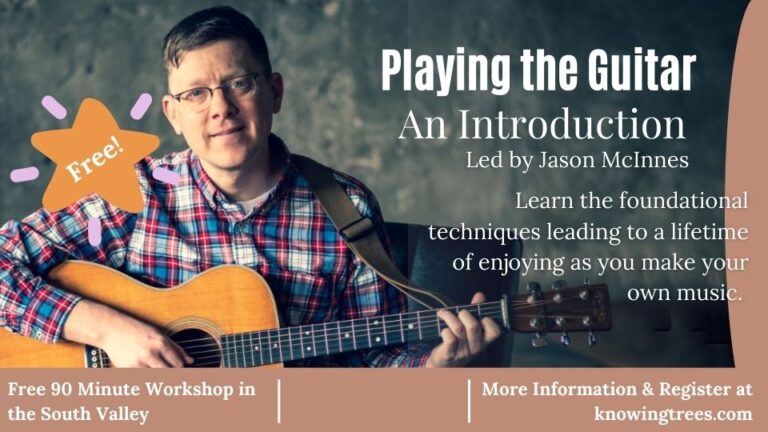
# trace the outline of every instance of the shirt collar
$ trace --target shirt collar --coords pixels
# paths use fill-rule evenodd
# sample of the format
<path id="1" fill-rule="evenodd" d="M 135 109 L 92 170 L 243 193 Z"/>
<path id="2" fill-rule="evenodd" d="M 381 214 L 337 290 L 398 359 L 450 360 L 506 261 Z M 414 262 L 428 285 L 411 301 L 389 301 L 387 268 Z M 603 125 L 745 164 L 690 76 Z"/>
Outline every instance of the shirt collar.
<path id="1" fill-rule="evenodd" d="M 275 186 L 270 190 L 267 198 L 257 209 L 256 214 L 267 212 L 287 191 L 296 171 L 290 152 L 282 140 L 274 134 L 270 134 L 268 143 L 270 151 L 270 156 L 275 161 L 283 166 L 282 172 Z M 230 213 L 227 209 L 238 209 L 239 205 L 225 196 L 215 185 L 203 168 L 198 156 L 191 151 L 190 164 L 190 170 L 194 180 L 209 206 L 214 210 L 221 208 Z M 246 215 L 239 211 L 240 215 L 232 214 L 232 216 L 239 216 L 238 219 L 244 218 Z"/>

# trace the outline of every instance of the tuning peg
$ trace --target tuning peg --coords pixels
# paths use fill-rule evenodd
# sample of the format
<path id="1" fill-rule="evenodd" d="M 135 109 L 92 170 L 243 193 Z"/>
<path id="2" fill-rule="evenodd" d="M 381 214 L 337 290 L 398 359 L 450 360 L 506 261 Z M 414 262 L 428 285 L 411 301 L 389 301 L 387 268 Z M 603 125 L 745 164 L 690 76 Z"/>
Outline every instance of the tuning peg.
<path id="1" fill-rule="evenodd" d="M 560 336 L 560 341 L 563 346 L 570 346 L 571 344 L 571 338 L 569 334 L 564 329 Z"/>
<path id="2" fill-rule="evenodd" d="M 537 332 L 534 338 L 532 338 L 531 343 L 534 348 L 540 348 L 544 347 L 548 345 L 548 343 L 546 339 L 542 333 Z"/>
<path id="3" fill-rule="evenodd" d="M 559 291 L 568 287 L 567 282 L 561 279 L 553 282 L 552 286 L 552 290 L 555 292 L 552 298 L 554 302 L 560 304 L 563 300 L 563 296 Z"/>
<path id="4" fill-rule="evenodd" d="M 592 331 L 590 330 L 588 334 L 587 340 L 589 346 L 595 346 L 597 343 L 597 338 L 596 334 Z"/>
<path id="5" fill-rule="evenodd" d="M 533 304 L 541 298 L 541 287 L 539 283 L 535 282 L 529 282 L 526 287 L 526 290 L 528 294 L 527 300 L 528 304 Z"/>
<path id="6" fill-rule="evenodd" d="M 529 282 L 526 288 L 528 293 L 536 294 L 541 292 L 541 287 L 539 283 L 535 282 Z"/>

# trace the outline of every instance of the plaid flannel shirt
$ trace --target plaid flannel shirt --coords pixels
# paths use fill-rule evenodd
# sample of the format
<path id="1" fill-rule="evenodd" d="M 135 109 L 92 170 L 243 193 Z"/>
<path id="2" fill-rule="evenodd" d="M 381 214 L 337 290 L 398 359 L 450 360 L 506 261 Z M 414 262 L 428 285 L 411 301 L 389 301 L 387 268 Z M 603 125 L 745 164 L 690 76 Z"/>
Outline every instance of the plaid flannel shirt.
<path id="1" fill-rule="evenodd" d="M 112 267 L 156 287 L 165 287 L 177 285 L 214 266 L 232 263 L 248 266 L 263 275 L 272 289 L 285 324 L 296 325 L 369 317 L 405 311 L 407 303 L 404 295 L 386 283 L 349 250 L 309 188 L 307 181 L 292 164 L 290 154 L 278 137 L 270 136 L 271 149 L 285 159 L 285 168 L 279 181 L 262 204 L 246 215 L 241 206 L 220 192 L 206 174 L 195 154 L 188 150 L 156 160 L 148 157 L 135 166 L 146 206 L 140 214 L 127 213 L 110 205 L 95 195 L 88 196 L 60 211 L 52 213 L 42 209 L 20 221 L 10 221 L 0 228 L 0 324 L 12 331 L 50 343 L 58 341 L 64 323 L 79 297 L 48 284 L 44 278 L 48 271 L 67 259 L 87 260 Z M 297 361 L 288 365 L 422 366 L 429 355 L 425 346 L 397 346 Z M 360 212 L 376 221 L 380 235 L 385 236 L 379 207 L 372 194 L 360 181 L 335 171 L 335 176 Z M 151 173 L 159 166 L 180 174 L 181 181 L 175 186 L 152 179 Z M 102 240 L 99 246 L 89 245 L 87 231 L 88 219 L 98 217 L 102 225 Z"/>

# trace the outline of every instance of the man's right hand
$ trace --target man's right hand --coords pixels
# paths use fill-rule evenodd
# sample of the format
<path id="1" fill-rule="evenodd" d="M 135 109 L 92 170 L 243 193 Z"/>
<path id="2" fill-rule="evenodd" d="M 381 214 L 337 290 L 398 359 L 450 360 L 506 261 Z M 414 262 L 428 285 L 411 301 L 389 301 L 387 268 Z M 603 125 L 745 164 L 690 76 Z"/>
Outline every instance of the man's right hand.
<path id="1" fill-rule="evenodd" d="M 98 347 L 104 350 L 115 367 L 183 367 L 192 363 L 193 359 L 185 353 L 181 347 L 153 326 L 144 323 L 107 306 L 87 300 L 82 300 L 73 309 L 64 326 L 62 337 L 71 341 Z"/>

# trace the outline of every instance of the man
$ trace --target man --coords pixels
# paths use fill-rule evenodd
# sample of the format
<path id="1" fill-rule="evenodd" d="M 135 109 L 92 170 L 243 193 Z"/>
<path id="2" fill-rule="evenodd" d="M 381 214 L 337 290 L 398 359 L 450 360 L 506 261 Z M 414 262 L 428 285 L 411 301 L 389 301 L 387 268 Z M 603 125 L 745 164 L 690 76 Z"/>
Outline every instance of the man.
<path id="1" fill-rule="evenodd" d="M 163 110 L 176 134 L 183 136 L 190 149 L 158 160 L 147 158 L 136 166 L 146 206 L 138 216 L 121 211 L 93 195 L 55 213 L 41 210 L 19 222 L 11 221 L 0 230 L 0 324 L 18 333 L 51 343 L 61 338 L 105 349 L 114 365 L 132 367 L 181 367 L 194 361 L 181 348 L 155 328 L 104 305 L 81 299 L 47 283 L 41 276 L 66 259 L 84 259 L 107 265 L 159 287 L 176 285 L 213 266 L 228 263 L 244 264 L 260 272 L 269 282 L 287 326 L 403 312 L 406 304 L 404 296 L 384 282 L 348 250 L 291 160 L 290 154 L 280 139 L 271 134 L 272 116 L 280 111 L 284 85 L 280 75 L 272 71 L 265 39 L 249 18 L 226 6 L 199 11 L 178 23 L 165 38 L 163 57 L 168 75 L 169 94 L 163 98 Z M 441 343 L 430 352 L 398 346 L 297 362 L 296 365 L 405 366 L 461 366 L 501 334 L 498 325 L 487 317 L 481 323 L 465 311 L 456 316 L 444 310 L 439 315 L 447 324 Z M 378 223 L 379 235 L 384 235 L 378 205 L 370 191 L 358 181 L 341 173 L 334 174 L 360 212 Z M 95 247 L 86 243 L 87 218 L 100 217 L 103 229 L 101 245 Z M 182 179 L 175 187 L 152 179 L 151 171 L 160 166 L 178 173 Z M 484 301 L 479 292 L 473 302 Z"/>

